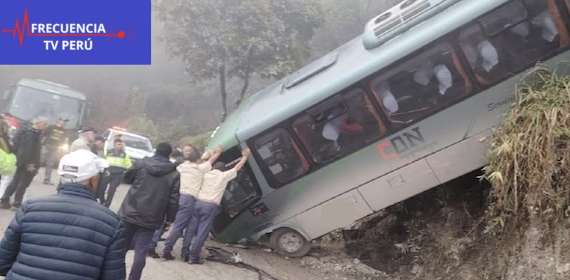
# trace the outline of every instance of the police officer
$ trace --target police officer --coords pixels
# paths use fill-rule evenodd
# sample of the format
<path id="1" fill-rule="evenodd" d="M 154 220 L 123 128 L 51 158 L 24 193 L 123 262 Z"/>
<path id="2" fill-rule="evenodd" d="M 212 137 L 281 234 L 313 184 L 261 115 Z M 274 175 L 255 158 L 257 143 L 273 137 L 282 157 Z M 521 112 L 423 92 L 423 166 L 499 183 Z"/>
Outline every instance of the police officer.
<path id="1" fill-rule="evenodd" d="M 125 172 L 132 167 L 132 162 L 130 158 L 125 151 L 125 146 L 123 140 L 119 138 L 114 140 L 114 147 L 106 153 L 105 158 L 109 164 L 107 180 L 101 187 L 99 191 L 99 198 L 102 204 L 104 204 L 108 208 L 111 204 L 117 188 L 121 183 L 123 179 Z M 107 189 L 107 194 L 105 198 L 105 193 L 106 189 Z M 107 188 L 108 183 L 108 190 Z"/>

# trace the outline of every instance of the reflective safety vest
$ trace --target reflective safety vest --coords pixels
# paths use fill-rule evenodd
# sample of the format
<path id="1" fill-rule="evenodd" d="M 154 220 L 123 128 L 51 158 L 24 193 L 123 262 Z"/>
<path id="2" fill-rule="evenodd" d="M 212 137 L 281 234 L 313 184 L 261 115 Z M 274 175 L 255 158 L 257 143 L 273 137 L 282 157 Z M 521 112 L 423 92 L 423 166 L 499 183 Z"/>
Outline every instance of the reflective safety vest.
<path id="1" fill-rule="evenodd" d="M 105 159 L 106 159 L 110 166 L 110 167 L 114 167 L 121 168 L 126 170 L 131 168 L 132 166 L 132 162 L 130 158 L 124 151 L 120 152 L 116 152 L 114 148 L 106 153 Z"/>

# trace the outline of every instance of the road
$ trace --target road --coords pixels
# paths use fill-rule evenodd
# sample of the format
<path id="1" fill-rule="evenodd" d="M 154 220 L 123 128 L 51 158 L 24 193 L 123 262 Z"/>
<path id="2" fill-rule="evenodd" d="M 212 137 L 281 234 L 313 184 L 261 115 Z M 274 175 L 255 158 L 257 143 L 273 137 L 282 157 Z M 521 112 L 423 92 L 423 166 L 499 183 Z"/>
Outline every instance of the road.
<path id="1" fill-rule="evenodd" d="M 225 279 L 238 280 L 256 280 L 260 279 L 258 273 L 248 270 L 229 265 L 218 263 L 208 262 L 204 265 L 200 266 L 189 265 L 178 260 L 169 262 L 147 258 L 147 265 L 143 275 L 143 279 L 148 280 L 182 280 L 186 279 L 199 280 L 221 280 Z M 314 279 L 355 279 L 346 275 L 340 271 L 331 271 L 329 268 L 324 271 L 320 271 L 313 266 L 303 265 L 303 260 L 297 259 L 285 259 L 262 249 L 250 249 L 246 250 L 242 249 L 228 248 L 228 250 L 239 253 L 244 262 L 253 265 L 267 272 L 275 278 L 280 280 L 299 279 L 309 280 Z M 25 199 L 40 197 L 55 194 L 55 186 L 48 186 L 41 184 L 42 175 L 38 175 L 26 193 Z M 14 215 L 14 210 L 0 210 L 0 236 L 3 236 L 5 230 Z M 113 202 L 112 209 L 116 211 L 120 206 L 125 195 L 128 190 L 128 185 L 120 186 Z M 130 251 L 127 256 L 127 268 L 130 268 L 133 254 Z M 220 246 L 224 245 L 210 242 L 209 245 Z M 179 252 L 181 248 L 177 247 L 174 252 Z M 158 245 L 160 250 L 162 245 Z M 0 192 L 4 192 L 1 188 Z"/>

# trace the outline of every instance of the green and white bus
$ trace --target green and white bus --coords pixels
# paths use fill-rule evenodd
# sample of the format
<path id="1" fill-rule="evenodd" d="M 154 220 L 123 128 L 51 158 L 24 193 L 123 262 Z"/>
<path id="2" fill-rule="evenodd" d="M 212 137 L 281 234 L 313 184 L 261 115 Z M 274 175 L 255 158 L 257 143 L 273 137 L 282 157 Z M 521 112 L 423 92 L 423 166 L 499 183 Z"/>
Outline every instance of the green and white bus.
<path id="1" fill-rule="evenodd" d="M 484 166 L 488 145 L 485 141 L 514 100 L 514 89 L 527 71 L 539 62 L 554 66 L 569 59 L 570 0 L 407 0 L 371 20 L 366 26 L 363 34 L 306 67 L 252 96 L 214 132 L 209 147 L 223 145 L 226 149 L 222 160 L 229 162 L 239 157 L 240 148 L 249 147 L 254 152 L 247 168 L 228 188 L 222 203 L 223 210 L 217 218 L 213 231 L 217 239 L 226 242 L 258 241 L 262 237 L 270 237 L 271 244 L 278 252 L 291 256 L 301 256 L 308 252 L 311 241 L 339 228 L 349 227 L 359 220 L 394 204 Z"/>

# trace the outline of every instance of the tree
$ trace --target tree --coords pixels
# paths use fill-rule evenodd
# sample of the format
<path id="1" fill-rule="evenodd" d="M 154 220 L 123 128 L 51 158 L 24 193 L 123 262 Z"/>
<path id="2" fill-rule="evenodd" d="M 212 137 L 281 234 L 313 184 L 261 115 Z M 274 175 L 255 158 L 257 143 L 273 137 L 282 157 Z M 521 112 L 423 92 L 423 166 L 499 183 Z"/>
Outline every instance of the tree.
<path id="1" fill-rule="evenodd" d="M 163 38 L 172 56 L 181 58 L 187 64 L 187 71 L 194 80 L 205 80 L 218 79 L 223 112 L 222 119 L 226 118 L 228 111 L 228 84 L 233 79 L 241 80 L 242 85 L 237 94 L 237 104 L 241 102 L 247 93 L 252 75 L 258 75 L 263 78 L 279 78 L 302 66 L 310 53 L 308 42 L 321 22 L 321 14 L 320 7 L 315 0 L 162 0 L 158 5 L 157 10 L 165 30 Z"/>
<path id="2" fill-rule="evenodd" d="M 140 134 L 145 136 L 155 143 L 168 139 L 163 139 L 162 135 L 155 123 L 143 114 L 131 117 L 128 122 L 128 130 L 132 132 Z"/>
<path id="3" fill-rule="evenodd" d="M 131 117 L 136 117 L 144 114 L 145 113 L 146 105 L 145 95 L 138 87 L 134 86 L 133 86 L 127 96 L 127 100 L 126 102 L 128 107 L 127 108 L 128 116 Z"/>

